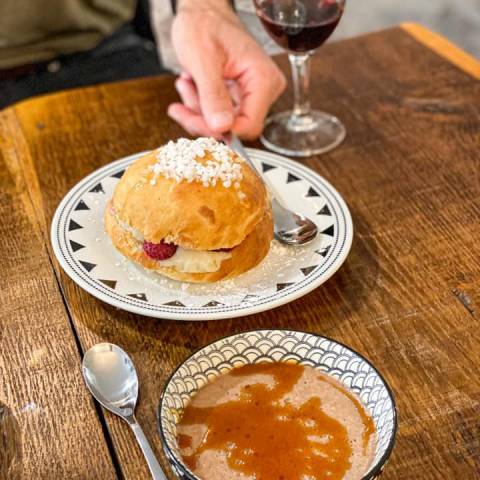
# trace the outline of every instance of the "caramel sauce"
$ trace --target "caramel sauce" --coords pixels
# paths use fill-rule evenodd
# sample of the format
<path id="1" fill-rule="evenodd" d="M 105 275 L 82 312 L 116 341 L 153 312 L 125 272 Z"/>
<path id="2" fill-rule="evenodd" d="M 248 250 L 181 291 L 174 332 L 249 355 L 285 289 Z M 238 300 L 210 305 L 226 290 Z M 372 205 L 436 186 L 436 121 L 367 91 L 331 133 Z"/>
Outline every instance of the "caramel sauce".
<path id="1" fill-rule="evenodd" d="M 194 473 L 200 455 L 207 450 L 217 450 L 225 452 L 229 468 L 260 480 L 286 480 L 317 479 L 340 480 L 350 468 L 352 449 L 345 426 L 322 410 L 321 396 L 311 396 L 302 404 L 296 407 L 281 399 L 294 388 L 304 371 L 304 366 L 287 363 L 261 363 L 233 369 L 228 375 L 246 378 L 260 374 L 272 376 L 274 383 L 272 387 L 264 383 L 252 383 L 243 386 L 237 399 L 209 407 L 187 406 L 180 421 L 180 426 L 193 425 L 205 425 L 207 430 L 201 442 L 196 448 L 192 448 L 192 440 L 189 435 L 179 434 L 178 439 L 180 449 L 190 448 L 192 454 L 183 456 L 185 463 Z M 337 382 L 320 373 L 318 378 L 332 385 L 353 402 L 360 415 L 363 425 L 362 439 L 364 450 L 375 430 L 373 421 L 359 401 Z"/>
<path id="2" fill-rule="evenodd" d="M 177 437 L 177 440 L 179 448 L 183 449 L 186 448 L 190 448 L 192 445 L 192 438 L 188 435 L 183 434 L 179 434 Z"/>

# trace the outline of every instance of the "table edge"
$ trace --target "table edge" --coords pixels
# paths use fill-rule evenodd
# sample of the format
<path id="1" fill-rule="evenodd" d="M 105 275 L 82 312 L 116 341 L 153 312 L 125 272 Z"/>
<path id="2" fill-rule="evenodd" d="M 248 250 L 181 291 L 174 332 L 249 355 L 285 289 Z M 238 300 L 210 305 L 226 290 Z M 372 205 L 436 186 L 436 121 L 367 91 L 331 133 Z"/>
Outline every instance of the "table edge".
<path id="1" fill-rule="evenodd" d="M 401 28 L 413 37 L 419 42 L 456 66 L 476 79 L 480 79 L 480 62 L 474 57 L 460 48 L 445 37 L 437 33 L 418 23 L 406 22 L 399 24 Z"/>

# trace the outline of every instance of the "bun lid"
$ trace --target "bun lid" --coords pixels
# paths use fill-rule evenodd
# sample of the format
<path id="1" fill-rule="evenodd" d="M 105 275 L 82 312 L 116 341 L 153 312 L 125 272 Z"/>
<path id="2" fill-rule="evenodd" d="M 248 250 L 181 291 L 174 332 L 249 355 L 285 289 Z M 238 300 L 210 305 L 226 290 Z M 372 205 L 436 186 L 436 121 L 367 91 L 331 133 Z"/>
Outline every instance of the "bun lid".
<path id="1" fill-rule="evenodd" d="M 128 168 L 118 183 L 113 196 L 113 207 L 118 220 L 141 233 L 147 241 L 158 243 L 164 241 L 186 248 L 198 250 L 214 250 L 234 247 L 240 244 L 262 219 L 270 207 L 265 187 L 262 181 L 246 162 L 227 146 L 211 138 L 200 138 L 193 140 L 181 138 L 143 156 Z"/>

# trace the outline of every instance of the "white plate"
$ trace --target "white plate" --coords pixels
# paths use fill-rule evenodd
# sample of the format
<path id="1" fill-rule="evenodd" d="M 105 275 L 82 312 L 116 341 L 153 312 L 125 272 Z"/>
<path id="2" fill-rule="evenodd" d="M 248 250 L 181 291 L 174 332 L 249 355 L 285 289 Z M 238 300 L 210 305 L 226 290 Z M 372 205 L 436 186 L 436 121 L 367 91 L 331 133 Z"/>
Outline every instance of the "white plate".
<path id="1" fill-rule="evenodd" d="M 76 185 L 64 198 L 57 209 L 52 222 L 51 237 L 54 251 L 62 268 L 78 285 L 97 298 L 113 306 L 142 315 L 179 320 L 205 320 L 238 317 L 271 309 L 301 297 L 326 281 L 341 265 L 349 253 L 353 236 L 353 226 L 348 208 L 339 194 L 325 179 L 301 164 L 278 155 L 254 149 L 248 149 L 252 159 L 261 169 L 275 193 L 288 207 L 311 218 L 317 225 L 320 233 L 312 244 L 302 247 L 286 247 L 273 240 L 270 252 L 260 265 L 235 279 L 209 284 L 192 284 L 174 281 L 135 266 L 115 250 L 104 231 L 103 222 L 104 208 L 125 168 L 143 154 L 136 154 L 114 162 L 92 173 Z"/>

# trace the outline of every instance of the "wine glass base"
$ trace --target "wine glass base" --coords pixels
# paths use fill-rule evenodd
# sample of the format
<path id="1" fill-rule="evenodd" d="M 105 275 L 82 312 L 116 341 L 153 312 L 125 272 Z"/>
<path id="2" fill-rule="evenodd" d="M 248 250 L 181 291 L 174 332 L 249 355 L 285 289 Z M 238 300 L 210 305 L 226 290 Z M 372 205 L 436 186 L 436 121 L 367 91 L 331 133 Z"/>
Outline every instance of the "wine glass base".
<path id="1" fill-rule="evenodd" d="M 272 115 L 267 120 L 261 137 L 261 141 L 265 147 L 271 150 L 288 156 L 299 157 L 306 157 L 311 155 L 324 153 L 338 146 L 344 139 L 346 135 L 346 130 L 342 122 L 334 116 L 324 112 L 318 111 L 311 111 L 309 115 L 304 117 L 292 117 L 292 112 L 288 111 Z"/>

